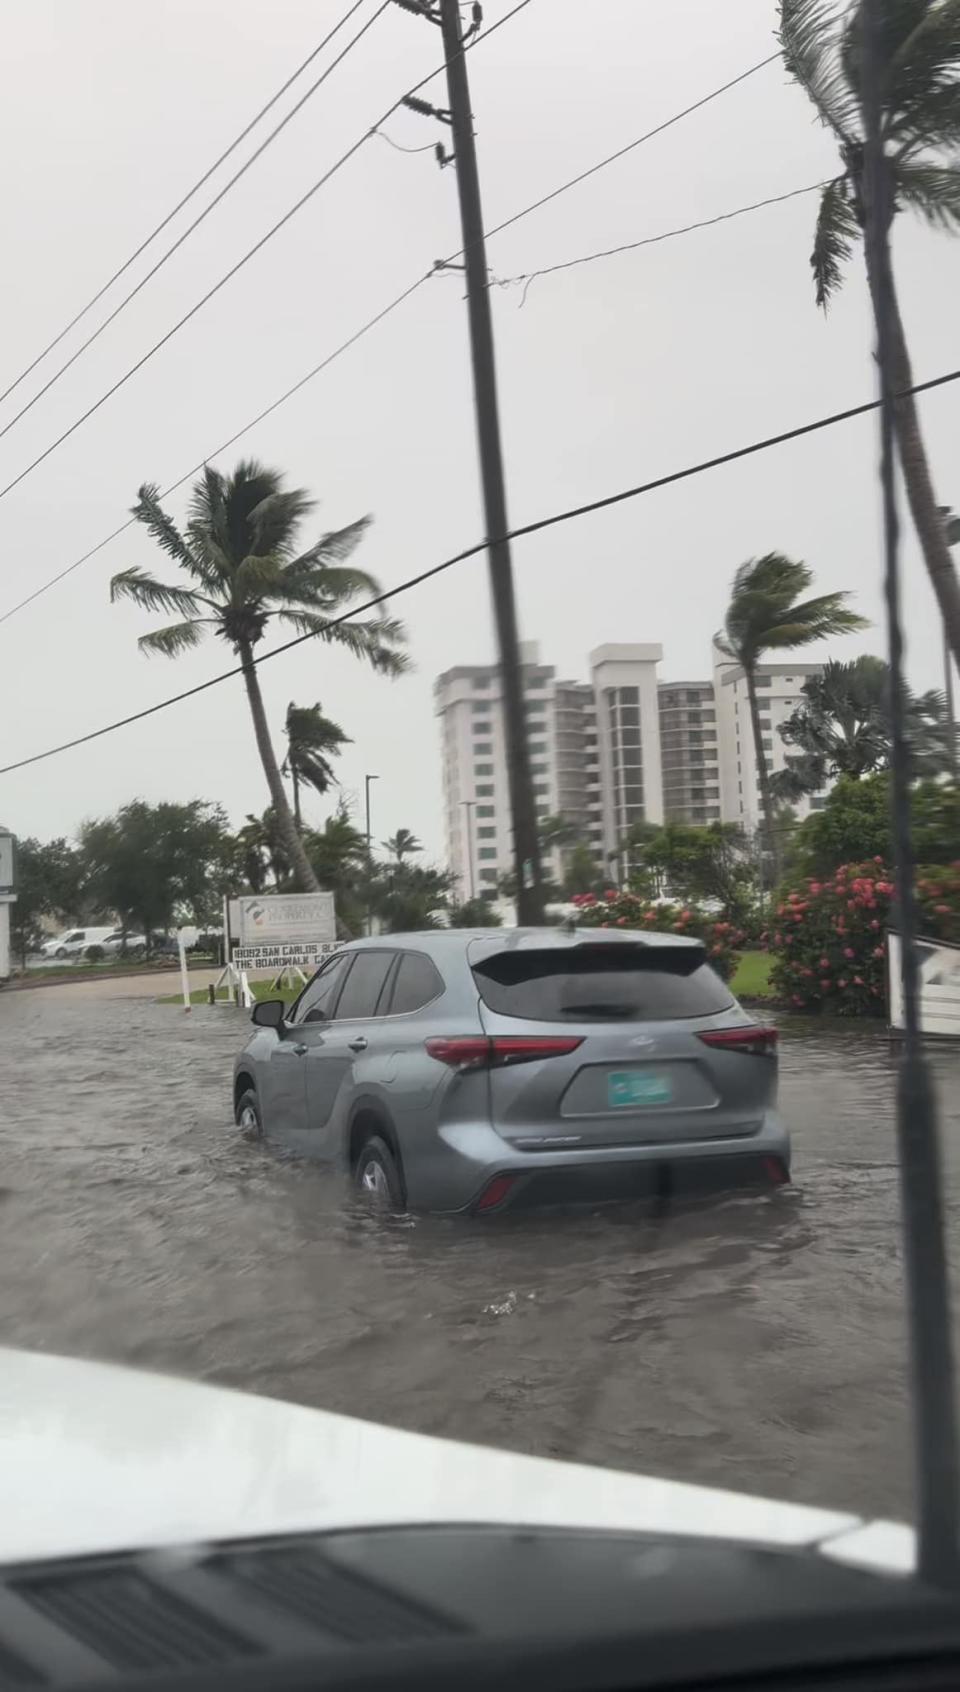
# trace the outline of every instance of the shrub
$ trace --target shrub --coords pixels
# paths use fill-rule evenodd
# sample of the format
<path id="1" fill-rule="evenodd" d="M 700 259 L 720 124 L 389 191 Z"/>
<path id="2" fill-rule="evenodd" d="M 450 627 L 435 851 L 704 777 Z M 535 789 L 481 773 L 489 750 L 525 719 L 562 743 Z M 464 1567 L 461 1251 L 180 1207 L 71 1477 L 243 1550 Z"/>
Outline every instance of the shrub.
<path id="1" fill-rule="evenodd" d="M 728 921 L 718 920 L 695 905 L 676 903 L 652 903 L 647 897 L 633 892 L 608 889 L 603 899 L 590 894 L 576 895 L 572 901 L 578 908 L 578 921 L 583 927 L 625 928 L 648 932 L 667 932 L 701 939 L 705 945 L 709 963 L 725 981 L 730 979 L 735 971 L 744 937 L 743 930 Z"/>
<path id="2" fill-rule="evenodd" d="M 88 946 L 85 951 L 84 956 L 86 960 L 92 963 L 99 963 L 105 960 L 106 954 L 104 948 L 100 945 L 95 943 Z"/>
<path id="3" fill-rule="evenodd" d="M 776 957 L 771 979 L 775 992 L 795 1009 L 847 1016 L 884 1014 L 885 1007 L 885 929 L 894 925 L 894 888 L 892 872 L 877 858 L 866 863 L 842 865 L 824 880 L 809 878 L 777 907 L 768 932 L 768 948 Z M 920 934 L 935 939 L 960 941 L 960 861 L 952 866 L 919 870 L 917 883 Z"/>

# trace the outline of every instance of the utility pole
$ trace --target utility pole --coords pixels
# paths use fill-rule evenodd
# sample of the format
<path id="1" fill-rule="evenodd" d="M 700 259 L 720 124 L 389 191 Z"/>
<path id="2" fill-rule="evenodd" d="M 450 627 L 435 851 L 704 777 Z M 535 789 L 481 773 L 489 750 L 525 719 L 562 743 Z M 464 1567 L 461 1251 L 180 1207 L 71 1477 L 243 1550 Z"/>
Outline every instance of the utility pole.
<path id="1" fill-rule="evenodd" d="M 445 52 L 449 109 L 459 200 L 474 386 L 476 422 L 488 550 L 489 573 L 500 668 L 519 925 L 540 924 L 545 918 L 537 823 L 525 721 L 517 619 L 508 529 L 497 392 L 491 307 L 475 141 L 458 0 L 439 0 L 439 16 Z M 420 7 L 429 16 L 435 16 L 427 7 Z"/>
<path id="2" fill-rule="evenodd" d="M 943 637 L 944 696 L 949 740 L 950 772 L 955 783 L 960 773 L 958 769 L 958 738 L 955 714 L 953 676 L 953 657 L 949 636 L 945 626 Z M 947 543 L 950 547 L 960 544 L 960 520 L 949 507 L 941 507 Z"/>
<path id="3" fill-rule="evenodd" d="M 469 893 L 471 901 L 475 898 L 474 857 L 473 846 L 473 813 L 477 802 L 473 800 L 465 800 L 460 803 L 466 809 L 466 837 L 469 879 Z"/>
<path id="4" fill-rule="evenodd" d="M 377 774 L 366 774 L 364 778 L 365 792 L 365 825 L 366 863 L 368 879 L 372 877 L 371 822 L 370 791 L 372 783 L 380 778 Z M 372 907 L 368 897 L 366 930 L 368 937 L 372 932 Z"/>

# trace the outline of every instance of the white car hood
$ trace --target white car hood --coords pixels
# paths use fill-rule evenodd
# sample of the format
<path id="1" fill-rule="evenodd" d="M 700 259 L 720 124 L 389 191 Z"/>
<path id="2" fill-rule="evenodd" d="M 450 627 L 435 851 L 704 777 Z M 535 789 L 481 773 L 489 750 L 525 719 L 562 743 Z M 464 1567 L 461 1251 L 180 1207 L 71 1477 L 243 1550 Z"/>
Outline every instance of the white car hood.
<path id="1" fill-rule="evenodd" d="M 913 1535 L 905 1526 L 713 1489 L 516 1454 L 409 1433 L 331 1413 L 126 1368 L 0 1348 L 0 1562 L 194 1543 L 230 1537 L 401 1523 L 495 1522 L 715 1536 L 786 1546 L 820 1546 L 824 1553 L 863 1566 L 906 1572 L 913 1566 Z"/>

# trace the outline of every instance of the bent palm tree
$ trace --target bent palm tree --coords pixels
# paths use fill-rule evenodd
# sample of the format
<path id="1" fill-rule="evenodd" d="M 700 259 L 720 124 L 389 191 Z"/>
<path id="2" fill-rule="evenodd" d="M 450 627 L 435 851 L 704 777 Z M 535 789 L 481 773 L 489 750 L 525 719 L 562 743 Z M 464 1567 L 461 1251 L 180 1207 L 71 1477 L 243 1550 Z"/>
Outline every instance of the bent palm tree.
<path id="1" fill-rule="evenodd" d="M 343 744 L 349 743 L 349 739 L 335 722 L 324 717 L 319 702 L 310 707 L 298 707 L 291 701 L 287 711 L 285 729 L 288 740 L 288 751 L 280 772 L 291 777 L 293 791 L 295 824 L 299 833 L 301 826 L 300 787 L 306 783 L 322 796 L 337 781 L 329 758 L 338 754 Z"/>
<path id="2" fill-rule="evenodd" d="M 960 0 L 871 0 L 878 10 L 883 147 L 890 171 L 892 217 L 907 207 L 936 229 L 956 233 L 960 226 Z M 780 0 L 780 38 L 786 70 L 807 93 L 819 117 L 837 138 L 843 171 L 823 188 L 811 260 L 818 304 L 824 308 L 842 280 L 842 267 L 866 229 L 870 208 L 864 180 L 864 121 L 860 77 L 862 0 L 839 10 L 828 0 Z M 960 665 L 960 585 L 954 572 L 920 428 L 905 333 L 891 277 L 892 346 L 897 443 L 909 504 L 954 659 Z M 877 282 L 871 273 L 871 243 L 864 241 L 867 275 L 872 292 Z"/>
<path id="3" fill-rule="evenodd" d="M 855 779 L 890 766 L 892 747 L 889 665 L 880 658 L 864 655 L 849 663 L 827 662 L 821 675 L 810 677 L 802 687 L 803 700 L 779 729 L 784 743 L 798 750 L 786 769 L 770 778 L 775 798 L 791 801 L 819 791 L 830 779 L 844 774 Z M 949 771 L 950 749 L 942 696 L 934 691 L 917 696 L 905 688 L 906 727 L 913 777 L 934 777 Z"/>
<path id="4" fill-rule="evenodd" d="M 382 843 L 384 848 L 395 861 L 398 866 L 402 865 L 404 858 L 422 852 L 423 848 L 416 836 L 409 829 L 399 828 L 394 835 Z"/>
<path id="5" fill-rule="evenodd" d="M 195 583 L 191 587 L 163 583 L 137 567 L 121 572 L 111 580 L 111 601 L 127 597 L 147 610 L 174 612 L 182 620 L 140 638 L 141 651 L 175 657 L 199 644 L 207 629 L 213 629 L 239 656 L 261 759 L 284 847 L 300 888 L 316 891 L 318 883 L 299 837 L 270 738 L 254 653 L 270 621 L 344 646 L 382 674 L 395 676 L 407 669 L 402 623 L 384 616 L 331 623 L 357 596 L 374 596 L 380 589 L 370 574 L 345 565 L 369 524 L 368 517 L 321 537 L 304 551 L 296 550 L 297 529 L 314 504 L 303 489 L 285 489 L 282 475 L 251 460 L 239 462 L 229 479 L 209 467 L 193 487 L 186 526 L 182 532 L 160 506 L 157 486 L 143 484 L 132 514 Z"/>
<path id="6" fill-rule="evenodd" d="M 803 563 L 773 552 L 742 564 L 735 574 L 724 630 L 715 637 L 717 646 L 741 666 L 746 682 L 764 819 L 777 880 L 780 873 L 780 857 L 774 831 L 774 802 L 769 769 L 763 745 L 756 683 L 758 663 L 766 650 L 793 650 L 832 635 L 855 631 L 866 626 L 866 620 L 845 606 L 846 592 L 836 592 L 800 600 L 813 581 L 813 572 Z"/>

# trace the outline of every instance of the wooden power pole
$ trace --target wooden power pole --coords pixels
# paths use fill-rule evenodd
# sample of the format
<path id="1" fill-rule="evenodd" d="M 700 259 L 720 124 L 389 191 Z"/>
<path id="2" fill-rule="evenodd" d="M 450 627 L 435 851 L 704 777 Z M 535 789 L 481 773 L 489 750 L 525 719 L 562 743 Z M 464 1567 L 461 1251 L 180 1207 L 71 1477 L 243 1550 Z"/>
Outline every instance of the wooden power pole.
<path id="1" fill-rule="evenodd" d="M 462 234 L 480 467 L 488 548 L 489 574 L 498 647 L 516 882 L 517 921 L 522 925 L 543 923 L 544 906 L 536 812 L 527 739 L 516 607 L 508 529 L 497 391 L 489 281 L 485 249 L 479 177 L 458 0 L 439 0 L 439 18 L 442 30 Z"/>

